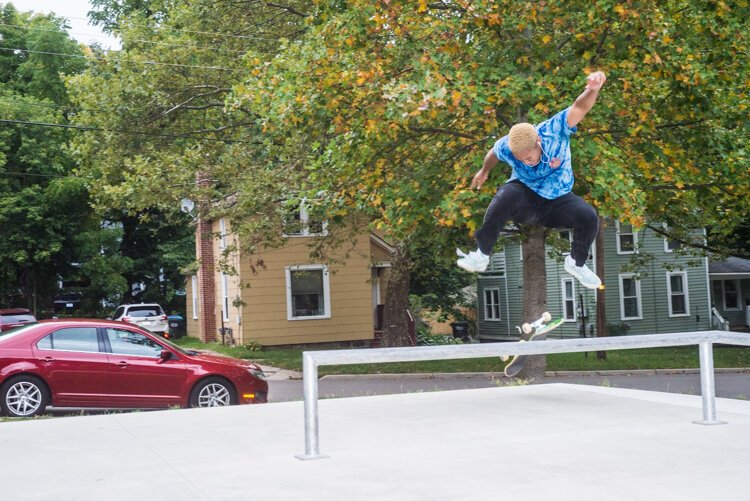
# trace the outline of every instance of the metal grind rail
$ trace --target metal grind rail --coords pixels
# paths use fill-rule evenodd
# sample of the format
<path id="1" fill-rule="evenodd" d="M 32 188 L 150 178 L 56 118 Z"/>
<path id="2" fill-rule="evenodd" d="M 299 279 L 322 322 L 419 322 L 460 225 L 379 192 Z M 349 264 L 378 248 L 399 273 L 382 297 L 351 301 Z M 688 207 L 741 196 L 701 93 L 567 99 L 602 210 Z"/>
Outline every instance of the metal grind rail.
<path id="1" fill-rule="evenodd" d="M 305 453 L 295 457 L 305 460 L 325 458 L 319 450 L 318 401 L 318 367 L 325 365 L 362 364 L 394 362 L 407 362 L 433 360 L 444 360 L 522 355 L 533 355 L 683 346 L 697 345 L 699 349 L 702 404 L 702 419 L 694 423 L 706 425 L 725 424 L 717 419 L 715 399 L 715 380 L 713 356 L 713 344 L 722 344 L 750 346 L 750 335 L 728 331 L 713 330 L 692 332 L 593 338 L 583 338 L 522 343 L 517 342 L 413 347 L 309 351 L 303 352 L 304 405 L 305 419 Z"/>

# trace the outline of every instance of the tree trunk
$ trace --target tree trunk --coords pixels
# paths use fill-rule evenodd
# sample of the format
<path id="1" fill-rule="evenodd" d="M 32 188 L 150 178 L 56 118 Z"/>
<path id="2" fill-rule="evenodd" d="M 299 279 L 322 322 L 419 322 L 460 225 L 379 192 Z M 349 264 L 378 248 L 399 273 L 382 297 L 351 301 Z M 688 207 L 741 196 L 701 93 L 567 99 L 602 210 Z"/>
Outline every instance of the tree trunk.
<path id="1" fill-rule="evenodd" d="M 522 246 L 523 260 L 523 316 L 524 322 L 531 322 L 541 317 L 547 309 L 546 300 L 547 296 L 546 285 L 545 252 L 545 240 L 547 229 L 530 225 L 528 235 Z M 518 375 L 520 379 L 532 380 L 543 379 L 546 368 L 546 355 L 535 355 L 528 358 L 526 363 Z M 522 333 L 522 339 L 528 339 L 528 335 Z"/>
<path id="2" fill-rule="evenodd" d="M 383 335 L 381 343 L 382 347 L 390 347 L 409 346 L 407 311 L 408 307 L 408 297 L 410 282 L 410 259 L 407 241 L 402 241 L 395 245 L 395 251 L 391 262 L 390 275 L 386 292 L 383 323 Z"/>
<path id="3" fill-rule="evenodd" d="M 604 227 L 605 221 L 603 217 L 599 217 L 599 231 L 597 235 L 595 243 L 596 247 L 596 265 L 595 267 L 596 273 L 602 280 L 604 286 L 605 261 L 604 240 Z M 601 288 L 596 291 L 596 312 L 597 316 L 596 325 L 596 337 L 607 337 L 606 320 L 605 288 Z M 597 359 L 603 360 L 606 359 L 606 351 L 597 351 Z"/>

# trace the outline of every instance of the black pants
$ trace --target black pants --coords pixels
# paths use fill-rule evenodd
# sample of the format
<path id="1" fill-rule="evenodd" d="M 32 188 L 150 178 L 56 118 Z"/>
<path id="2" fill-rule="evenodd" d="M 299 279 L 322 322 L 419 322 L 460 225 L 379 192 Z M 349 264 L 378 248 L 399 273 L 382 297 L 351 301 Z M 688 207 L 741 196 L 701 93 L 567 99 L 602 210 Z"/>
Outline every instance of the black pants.
<path id="1" fill-rule="evenodd" d="M 477 231 L 475 235 L 480 251 L 486 255 L 490 255 L 501 231 L 509 219 L 519 224 L 532 224 L 550 228 L 573 229 L 573 241 L 570 254 L 578 266 L 582 266 L 586 261 L 590 247 L 597 235 L 599 222 L 596 210 L 581 198 L 571 192 L 556 199 L 550 200 L 543 198 L 519 181 L 512 181 L 500 187 L 487 209 L 482 226 Z"/>

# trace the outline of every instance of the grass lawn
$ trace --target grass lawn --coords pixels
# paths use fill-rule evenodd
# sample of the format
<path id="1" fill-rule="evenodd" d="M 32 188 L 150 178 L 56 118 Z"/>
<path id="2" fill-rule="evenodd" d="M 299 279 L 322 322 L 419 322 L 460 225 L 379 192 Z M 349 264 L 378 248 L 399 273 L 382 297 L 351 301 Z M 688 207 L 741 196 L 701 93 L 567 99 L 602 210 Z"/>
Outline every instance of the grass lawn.
<path id="1" fill-rule="evenodd" d="M 547 356 L 547 369 L 551 371 L 578 371 L 699 368 L 698 346 L 692 347 L 658 348 L 631 350 L 618 350 L 608 351 L 606 360 L 598 360 L 594 352 L 586 354 L 581 353 L 556 354 Z M 340 374 L 374 374 L 430 372 L 502 372 L 505 365 L 498 357 L 420 362 L 389 363 L 335 366 L 323 366 L 319 368 L 319 375 Z M 210 350 L 240 358 L 249 359 L 264 365 L 298 371 L 302 371 L 302 349 L 294 349 L 266 348 L 261 351 L 252 351 L 244 347 L 230 347 L 215 343 L 204 344 L 193 338 L 181 338 L 176 343 L 186 348 L 204 350 Z M 750 348 L 714 346 L 714 364 L 716 368 L 750 368 Z"/>

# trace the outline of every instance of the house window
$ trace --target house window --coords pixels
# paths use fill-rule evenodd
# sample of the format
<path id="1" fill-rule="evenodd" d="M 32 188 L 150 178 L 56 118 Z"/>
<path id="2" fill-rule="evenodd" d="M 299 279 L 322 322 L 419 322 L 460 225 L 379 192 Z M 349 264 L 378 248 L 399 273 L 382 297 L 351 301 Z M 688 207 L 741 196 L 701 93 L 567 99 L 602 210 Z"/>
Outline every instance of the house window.
<path id="1" fill-rule="evenodd" d="M 739 280 L 722 280 L 723 290 L 723 294 L 724 310 L 736 310 L 740 309 Z"/>
<path id="2" fill-rule="evenodd" d="M 564 255 L 569 255 L 572 243 L 572 232 L 569 230 L 564 230 L 559 232 L 560 237 L 563 242 L 564 249 L 562 253 Z"/>
<path id="3" fill-rule="evenodd" d="M 629 274 L 619 275 L 621 320 L 638 319 L 642 319 L 641 308 L 641 299 L 640 282 L 635 275 Z"/>
<path id="4" fill-rule="evenodd" d="M 219 222 L 219 249 L 226 249 L 226 236 L 227 236 L 225 219 L 220 217 Z"/>
<path id="5" fill-rule="evenodd" d="M 687 281 L 687 272 L 667 272 L 667 284 L 669 303 L 669 313 L 670 317 L 679 316 L 689 316 L 689 307 Z"/>
<path id="6" fill-rule="evenodd" d="M 229 306 L 228 283 L 228 276 L 222 273 L 221 278 L 222 305 L 222 317 L 225 322 L 229 320 Z"/>
<path id="7" fill-rule="evenodd" d="M 308 203 L 304 200 L 297 206 L 295 206 L 286 214 L 284 224 L 284 236 L 323 236 L 327 235 L 327 222 L 316 220 L 311 216 Z"/>
<path id="8" fill-rule="evenodd" d="M 678 241 L 665 236 L 663 240 L 664 240 L 664 249 L 665 253 L 671 253 L 675 251 L 675 250 L 679 250 L 683 245 Z M 666 233 L 669 233 L 670 229 L 668 225 L 664 222 L 663 227 Z"/>
<path id="9" fill-rule="evenodd" d="M 328 267 L 321 265 L 306 265 L 302 266 L 286 267 L 287 301 L 288 320 L 312 319 L 331 318 L 331 313 Z"/>
<path id="10" fill-rule="evenodd" d="M 562 281 L 562 299 L 563 319 L 567 321 L 576 320 L 575 288 L 574 283 L 576 279 L 570 278 L 564 278 Z"/>
<path id="11" fill-rule="evenodd" d="M 618 254 L 631 254 L 636 252 L 638 232 L 634 231 L 632 225 L 624 224 L 618 222 L 616 223 L 617 235 L 617 250 Z"/>
<path id="12" fill-rule="evenodd" d="M 499 289 L 486 289 L 484 292 L 485 305 L 484 303 L 485 315 L 485 320 L 490 320 L 497 321 L 501 319 L 500 314 L 500 308 Z"/>
<path id="13" fill-rule="evenodd" d="M 191 285 L 192 307 L 192 318 L 196 321 L 198 318 L 198 310 L 199 306 L 198 295 L 198 277 L 194 274 L 191 278 Z"/>

